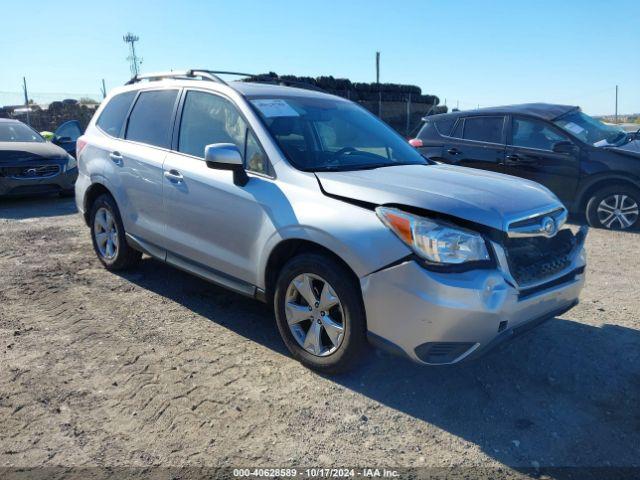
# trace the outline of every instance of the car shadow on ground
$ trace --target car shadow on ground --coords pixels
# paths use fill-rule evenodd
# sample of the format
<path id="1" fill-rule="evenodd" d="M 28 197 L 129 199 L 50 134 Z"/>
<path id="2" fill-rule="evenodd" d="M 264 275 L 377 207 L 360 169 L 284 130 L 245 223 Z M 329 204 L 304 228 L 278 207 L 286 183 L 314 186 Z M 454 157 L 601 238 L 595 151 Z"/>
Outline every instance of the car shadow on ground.
<path id="1" fill-rule="evenodd" d="M 327 379 L 370 398 L 381 404 L 439 428 L 476 445 L 486 454 L 501 463 L 529 473 L 531 468 L 579 466 L 588 467 L 631 466 L 640 462 L 640 334 L 638 330 L 606 324 L 606 317 L 602 318 L 603 326 L 597 327 L 573 321 L 569 311 L 562 319 L 553 319 L 476 361 L 449 367 L 424 367 L 379 351 L 374 352 L 354 371 Z M 288 355 L 275 327 L 272 311 L 262 304 L 232 293 L 151 259 L 144 259 L 139 270 L 121 275 L 127 280 L 181 304 L 204 317 L 281 354 Z M 554 471 L 554 477 L 571 478 L 575 471 Z"/>
<path id="2" fill-rule="evenodd" d="M 65 198 L 54 195 L 49 195 L 45 196 L 12 198 L 0 198 L 0 219 L 4 219 L 21 220 L 36 217 L 47 217 L 68 215 L 77 213 L 77 209 L 73 198 Z"/>

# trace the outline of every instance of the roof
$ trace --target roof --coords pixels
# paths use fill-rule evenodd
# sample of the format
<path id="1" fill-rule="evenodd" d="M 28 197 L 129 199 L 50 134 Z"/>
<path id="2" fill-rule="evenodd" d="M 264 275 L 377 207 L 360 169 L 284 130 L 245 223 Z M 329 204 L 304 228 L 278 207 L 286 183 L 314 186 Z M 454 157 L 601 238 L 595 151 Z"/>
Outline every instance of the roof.
<path id="1" fill-rule="evenodd" d="M 550 121 L 555 119 L 573 110 L 579 109 L 578 106 L 565 105 L 541 103 L 528 103 L 526 104 L 521 104 L 481 108 L 480 109 L 440 114 L 432 116 L 433 119 L 453 116 L 457 117 L 462 116 L 492 115 L 517 114 L 526 115 L 539 118 Z"/>
<path id="2" fill-rule="evenodd" d="M 337 97 L 328 93 L 320 91 L 281 85 L 276 85 L 269 83 L 261 83 L 249 82 L 235 81 L 227 84 L 232 88 L 247 97 L 308 97 L 324 98 L 329 97 L 342 99 L 341 97 Z"/>

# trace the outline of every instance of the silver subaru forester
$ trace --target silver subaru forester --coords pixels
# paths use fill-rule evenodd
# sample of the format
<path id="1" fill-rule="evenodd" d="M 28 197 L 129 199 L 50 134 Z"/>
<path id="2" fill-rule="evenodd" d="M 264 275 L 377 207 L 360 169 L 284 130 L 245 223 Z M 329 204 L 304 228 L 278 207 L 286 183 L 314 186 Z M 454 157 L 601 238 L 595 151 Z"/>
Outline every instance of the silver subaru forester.
<path id="1" fill-rule="evenodd" d="M 494 345 L 575 306 L 585 278 L 584 228 L 566 228 L 567 211 L 555 196 L 539 184 L 506 175 L 438 164 L 425 159 L 385 123 L 350 101 L 326 93 L 261 82 L 226 82 L 212 71 L 187 71 L 136 77 L 107 97 L 78 142 L 77 204 L 91 230 L 94 249 L 107 270 L 134 267 L 143 253 L 234 291 L 273 304 L 278 331 L 294 357 L 311 368 L 332 373 L 352 365 L 363 356 L 367 341 L 425 364 L 450 364 L 474 357 Z"/>

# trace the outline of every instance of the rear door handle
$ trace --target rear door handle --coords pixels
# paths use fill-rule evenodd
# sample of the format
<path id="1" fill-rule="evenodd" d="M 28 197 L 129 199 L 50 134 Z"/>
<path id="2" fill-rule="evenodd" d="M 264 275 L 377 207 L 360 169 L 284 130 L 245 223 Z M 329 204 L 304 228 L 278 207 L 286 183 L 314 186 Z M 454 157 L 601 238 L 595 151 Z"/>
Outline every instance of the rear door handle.
<path id="1" fill-rule="evenodd" d="M 115 151 L 109 154 L 110 159 L 114 162 L 113 163 L 119 166 L 122 166 L 123 162 L 123 158 L 121 154 L 119 152 Z"/>
<path id="2" fill-rule="evenodd" d="M 462 153 L 456 148 L 449 148 L 447 151 L 448 154 L 453 155 L 459 155 L 457 154 Z"/>
<path id="3" fill-rule="evenodd" d="M 510 163 L 515 163 L 532 165 L 538 163 L 536 159 L 528 156 L 523 157 L 517 154 L 509 154 L 504 158 Z"/>
<path id="4" fill-rule="evenodd" d="M 166 178 L 173 183 L 178 183 L 182 182 L 183 178 L 182 174 L 178 171 L 174 169 L 172 169 L 168 171 L 164 171 L 164 177 Z"/>

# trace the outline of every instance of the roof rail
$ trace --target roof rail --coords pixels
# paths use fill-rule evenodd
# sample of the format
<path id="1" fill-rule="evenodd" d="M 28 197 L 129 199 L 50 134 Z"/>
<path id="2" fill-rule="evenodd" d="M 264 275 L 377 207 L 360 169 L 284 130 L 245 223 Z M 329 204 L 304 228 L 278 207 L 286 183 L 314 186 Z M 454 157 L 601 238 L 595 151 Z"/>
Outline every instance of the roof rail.
<path id="1" fill-rule="evenodd" d="M 198 78 L 203 80 L 212 81 L 226 85 L 227 83 L 212 72 L 205 70 L 201 70 L 189 69 L 191 70 L 182 71 L 160 72 L 134 75 L 125 85 L 131 85 L 144 80 L 153 81 L 163 79 L 196 79 Z"/>
<path id="2" fill-rule="evenodd" d="M 248 77 L 248 81 L 255 82 L 271 83 L 281 85 L 296 86 L 312 90 L 320 91 L 326 93 L 326 91 L 316 85 L 310 83 L 292 80 L 284 79 L 266 74 L 255 74 L 242 72 L 224 71 L 209 70 L 203 69 L 198 69 L 197 72 L 205 72 L 214 75 L 228 75 Z"/>
<path id="3" fill-rule="evenodd" d="M 222 79 L 217 75 L 230 75 L 248 77 L 249 81 L 256 82 L 271 83 L 279 85 L 294 86 L 324 92 L 324 90 L 316 85 L 309 83 L 285 79 L 264 74 L 256 74 L 228 71 L 218 71 L 203 69 L 192 69 L 184 71 L 161 72 L 137 75 L 130 79 L 125 85 L 131 85 L 144 80 L 154 81 L 166 78 L 169 79 L 194 79 L 198 78 L 204 80 L 213 81 L 222 84 L 227 85 L 229 84 Z"/>

